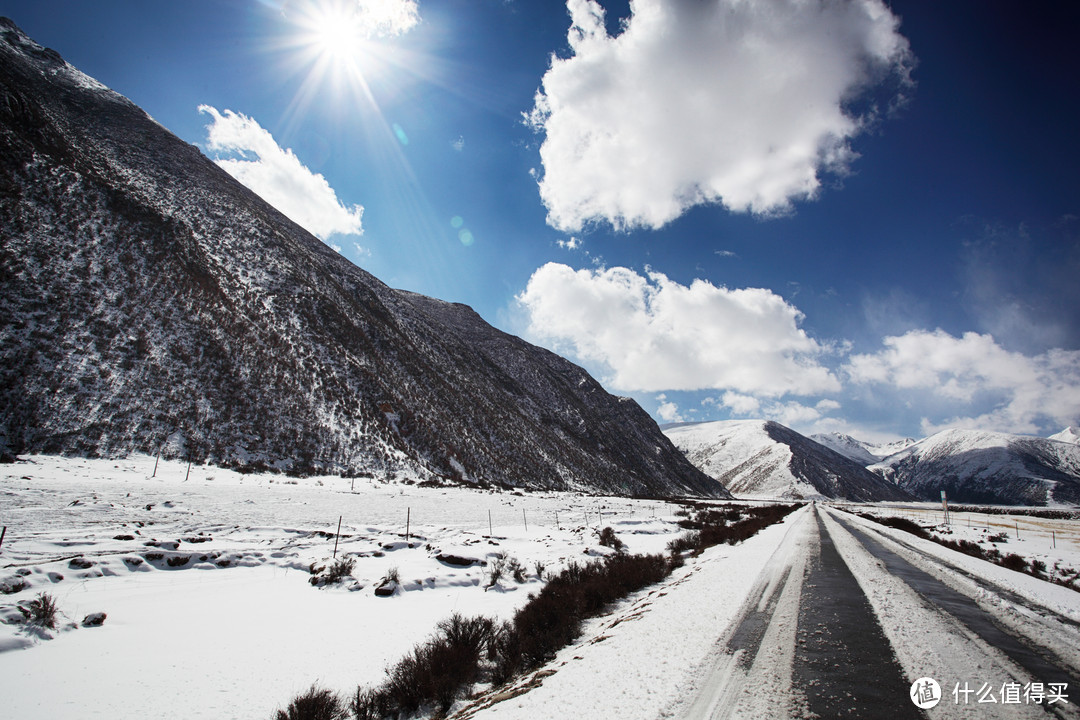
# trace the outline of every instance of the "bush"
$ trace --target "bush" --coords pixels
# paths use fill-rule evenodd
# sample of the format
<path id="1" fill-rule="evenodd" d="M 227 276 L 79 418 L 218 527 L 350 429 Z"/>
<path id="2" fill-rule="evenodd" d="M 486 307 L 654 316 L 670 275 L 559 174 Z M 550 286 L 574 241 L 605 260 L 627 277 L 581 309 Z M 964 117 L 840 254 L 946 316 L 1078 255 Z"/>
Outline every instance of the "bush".
<path id="1" fill-rule="evenodd" d="M 511 556 L 506 560 L 506 569 L 517 583 L 524 583 L 526 580 L 524 573 L 525 571 L 524 567 L 516 558 Z"/>
<path id="2" fill-rule="evenodd" d="M 755 534 L 760 530 L 781 520 L 800 506 L 793 505 L 769 505 L 750 507 L 723 506 L 718 508 L 709 506 L 699 511 L 692 519 L 679 522 L 680 526 L 694 530 L 685 536 L 671 541 L 668 546 L 673 562 L 680 563 L 682 553 L 689 549 L 698 554 L 705 549 L 720 544 L 734 544 L 744 541 Z"/>
<path id="3" fill-rule="evenodd" d="M 598 613 L 609 604 L 633 592 L 663 579 L 671 570 L 665 558 L 658 555 L 631 555 L 619 554 L 583 565 L 572 563 L 556 576 L 550 578 L 538 595 L 516 612 L 512 623 L 501 628 L 495 639 L 496 670 L 495 679 L 507 679 L 517 673 L 541 665 L 578 636 L 582 620 Z"/>
<path id="4" fill-rule="evenodd" d="M 495 632 L 495 621 L 484 617 L 466 618 L 457 613 L 439 623 L 437 633 L 426 641 L 414 647 L 412 651 L 386 672 L 388 678 L 379 689 L 358 688 L 351 702 L 351 710 L 355 717 L 364 720 L 415 713 L 427 704 L 434 704 L 442 714 L 447 712 L 463 689 L 474 682 L 479 676 L 481 660 L 489 654 Z"/>
<path id="5" fill-rule="evenodd" d="M 1026 572 L 1028 568 L 1028 564 L 1026 560 L 1018 554 L 1010 553 L 1005 555 L 1000 564 L 1004 567 L 1017 571 Z"/>
<path id="6" fill-rule="evenodd" d="M 492 587 L 496 585 L 499 580 L 503 577 L 506 567 L 506 561 L 504 556 L 500 554 L 493 558 L 489 566 L 489 582 L 488 587 Z"/>
<path id="7" fill-rule="evenodd" d="M 330 691 L 313 684 L 307 691 L 293 699 L 285 710 L 277 710 L 272 720 L 346 720 L 349 710 L 346 705 L 337 695 Z"/>
<path id="8" fill-rule="evenodd" d="M 338 583 L 350 576 L 355 566 L 355 558 L 343 556 L 330 565 L 325 574 L 325 580 L 326 584 Z"/>
<path id="9" fill-rule="evenodd" d="M 55 629 L 58 609 L 55 598 L 47 593 L 41 593 L 36 597 L 28 602 L 29 617 L 31 622 L 46 628 Z"/>
<path id="10" fill-rule="evenodd" d="M 617 552 L 623 552 L 626 547 L 624 542 L 619 538 L 611 527 L 608 526 L 599 531 L 599 545 L 614 549 Z"/>

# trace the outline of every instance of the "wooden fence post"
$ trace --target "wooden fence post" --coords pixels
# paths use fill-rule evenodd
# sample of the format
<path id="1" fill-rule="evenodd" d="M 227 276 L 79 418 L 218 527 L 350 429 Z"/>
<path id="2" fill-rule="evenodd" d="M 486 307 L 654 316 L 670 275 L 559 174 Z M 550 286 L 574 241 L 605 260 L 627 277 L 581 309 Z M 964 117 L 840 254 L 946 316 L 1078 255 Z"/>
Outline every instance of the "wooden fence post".
<path id="1" fill-rule="evenodd" d="M 339 522 L 337 528 L 337 532 L 335 535 L 335 544 L 333 554 L 333 558 L 336 559 L 336 554 L 338 546 L 338 542 L 340 534 L 341 523 L 342 521 L 342 516 L 339 515 Z"/>

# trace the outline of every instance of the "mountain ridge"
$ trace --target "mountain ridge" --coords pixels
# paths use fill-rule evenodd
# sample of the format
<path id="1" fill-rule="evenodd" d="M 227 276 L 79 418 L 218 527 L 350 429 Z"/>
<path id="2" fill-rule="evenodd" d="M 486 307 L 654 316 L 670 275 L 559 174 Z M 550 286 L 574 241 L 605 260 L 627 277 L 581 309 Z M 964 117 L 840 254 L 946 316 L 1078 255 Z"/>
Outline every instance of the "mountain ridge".
<path id="1" fill-rule="evenodd" d="M 951 500 L 961 502 L 1034 505 L 1080 504 L 1080 445 L 1043 438 L 990 431 L 957 429 L 953 428 L 936 433 L 870 467 L 874 471 L 915 495 L 926 500 L 938 500 L 943 489 Z"/>
<path id="2" fill-rule="evenodd" d="M 867 470 L 857 462 L 778 423 L 766 420 L 733 420 L 665 426 L 664 431 L 695 465 L 722 484 L 737 497 L 760 497 L 791 499 L 841 499 L 859 501 L 912 499 L 909 494 Z"/>
<path id="3" fill-rule="evenodd" d="M 390 288 L 317 240 L 131 102 L 65 63 L 58 53 L 39 47 L 7 19 L 0 21 L 0 263 L 5 278 L 0 303 L 0 451 L 97 455 L 149 452 L 242 468 L 393 476 L 400 471 L 420 479 L 448 479 L 504 486 L 660 495 L 726 495 L 681 456 L 637 403 L 608 395 L 581 367 L 487 325 L 472 309 Z"/>

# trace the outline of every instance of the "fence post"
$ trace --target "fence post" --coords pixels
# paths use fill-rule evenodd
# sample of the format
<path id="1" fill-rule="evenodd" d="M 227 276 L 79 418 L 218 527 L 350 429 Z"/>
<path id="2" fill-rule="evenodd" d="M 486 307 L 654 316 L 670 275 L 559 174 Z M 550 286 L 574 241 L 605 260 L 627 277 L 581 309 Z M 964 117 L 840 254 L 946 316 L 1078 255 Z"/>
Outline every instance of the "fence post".
<path id="1" fill-rule="evenodd" d="M 489 518 L 489 538 L 493 537 L 493 532 L 491 514 L 490 508 L 488 512 Z"/>
<path id="2" fill-rule="evenodd" d="M 407 509 L 407 524 L 406 539 L 407 543 L 409 542 L 411 535 L 411 507 Z"/>
<path id="3" fill-rule="evenodd" d="M 528 529 L 526 513 L 524 507 L 522 511 L 523 515 L 524 527 L 527 533 Z"/>
<path id="4" fill-rule="evenodd" d="M 6 526 L 3 526 L 3 528 L 0 532 L 0 548 L 2 548 L 3 541 L 5 536 L 6 536 Z"/>
<path id="5" fill-rule="evenodd" d="M 336 554 L 338 546 L 338 542 L 340 534 L 340 529 L 342 520 L 342 516 L 339 515 L 339 522 L 337 528 L 337 532 L 335 536 L 335 544 L 333 554 L 333 558 L 336 559 Z"/>

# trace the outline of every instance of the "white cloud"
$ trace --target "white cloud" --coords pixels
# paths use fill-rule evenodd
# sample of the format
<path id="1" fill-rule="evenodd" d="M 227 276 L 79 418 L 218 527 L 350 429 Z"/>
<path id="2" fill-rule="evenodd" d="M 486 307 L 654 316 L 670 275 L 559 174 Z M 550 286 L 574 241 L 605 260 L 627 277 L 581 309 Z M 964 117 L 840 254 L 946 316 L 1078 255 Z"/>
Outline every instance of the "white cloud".
<path id="1" fill-rule="evenodd" d="M 625 268 L 576 271 L 566 265 L 550 263 L 536 270 L 518 301 L 527 312 L 530 335 L 570 348 L 581 361 L 599 363 L 612 371 L 606 380 L 613 388 L 642 391 L 724 389 L 747 395 L 777 397 L 787 394 L 808 395 L 839 390 L 838 380 L 815 359 L 826 350 L 798 327 L 803 314 L 770 290 L 754 288 L 732 290 L 697 279 L 688 287 L 672 281 L 661 273 L 649 271 L 645 277 Z"/>
<path id="2" fill-rule="evenodd" d="M 421 20 L 416 0 L 307 0 L 287 7 L 284 12 L 300 27 L 306 36 L 305 41 L 333 54 L 348 55 L 359 41 L 380 38 L 392 38 L 405 34 L 418 25 Z"/>
<path id="3" fill-rule="evenodd" d="M 759 414 L 760 410 L 760 401 L 755 397 L 728 391 L 725 393 L 719 401 L 721 405 L 730 409 L 733 413 L 743 416 L 753 416 Z"/>
<path id="4" fill-rule="evenodd" d="M 817 420 L 821 418 L 822 412 L 816 407 L 812 407 L 793 401 L 783 403 L 769 403 L 764 412 L 765 417 L 789 427 L 796 428 Z"/>
<path id="5" fill-rule="evenodd" d="M 821 413 L 825 413 L 838 410 L 842 407 L 840 403 L 831 399 L 824 399 L 815 404 L 815 408 Z"/>
<path id="6" fill-rule="evenodd" d="M 712 0 L 704 3 L 679 0 L 631 0 L 631 14 L 619 35 L 608 36 L 602 7 L 592 0 L 566 0 L 572 23 L 568 36 L 573 55 L 567 58 L 553 57 L 527 120 L 545 136 L 540 151 L 544 170 L 538 186 L 552 226 L 572 232 L 590 221 L 605 220 L 617 228 L 660 227 L 696 204 L 721 203 L 731 210 L 768 214 L 789 211 L 793 200 L 814 197 L 825 171 L 844 173 L 856 155 L 849 141 L 867 125 L 870 113 L 854 114 L 851 102 L 860 91 L 892 73 L 905 80 L 910 62 L 909 44 L 898 32 L 899 21 L 881 0 Z"/>
<path id="7" fill-rule="evenodd" d="M 924 391 L 951 404 L 970 408 L 971 414 L 954 416 L 941 423 L 924 417 L 922 430 L 929 432 L 946 427 L 967 427 L 1036 434 L 1045 420 L 1064 426 L 1080 422 L 1080 351 L 1054 349 L 1034 356 L 1004 350 L 991 335 L 969 332 L 958 338 L 939 329 L 933 332 L 918 330 L 884 338 L 882 350 L 874 354 L 852 354 L 844 370 L 855 383 L 885 385 L 907 391 Z"/>
<path id="8" fill-rule="evenodd" d="M 761 418 L 773 420 L 790 427 L 799 427 L 822 419 L 825 414 L 841 407 L 839 403 L 830 399 L 824 399 L 811 406 L 795 401 L 782 402 L 773 400 L 762 403 L 758 398 L 733 392 L 725 392 L 719 401 L 712 401 L 717 405 L 728 408 L 734 416 Z"/>
<path id="9" fill-rule="evenodd" d="M 420 21 L 419 9 L 416 0 L 356 0 L 357 10 L 356 22 L 363 35 L 367 37 L 392 37 L 402 35 L 416 26 Z"/>
<path id="10" fill-rule="evenodd" d="M 661 394 L 655 399 L 661 403 L 658 407 L 656 413 L 661 420 L 667 423 L 675 423 L 684 422 L 684 418 L 679 411 L 678 405 L 674 402 L 668 400 L 664 394 Z"/>
<path id="11" fill-rule="evenodd" d="M 583 243 L 579 238 L 573 236 L 568 240 L 562 240 L 564 239 L 557 240 L 557 245 L 561 248 L 569 250 L 575 250 L 580 248 Z"/>
<path id="12" fill-rule="evenodd" d="M 281 148 L 271 134 L 250 117 L 228 110 L 221 113 L 211 106 L 201 105 L 198 111 L 210 115 L 212 122 L 208 127 L 207 149 L 216 153 L 235 154 L 239 157 L 218 157 L 213 161 L 227 172 L 291 219 L 324 241 L 332 234 L 361 234 L 362 206 L 356 205 L 348 208 L 340 202 L 335 192 L 323 176 L 308 169 L 291 150 Z"/>

